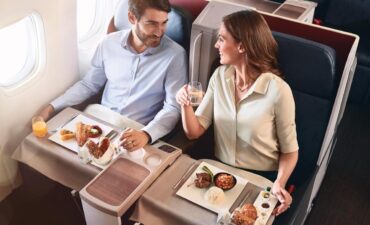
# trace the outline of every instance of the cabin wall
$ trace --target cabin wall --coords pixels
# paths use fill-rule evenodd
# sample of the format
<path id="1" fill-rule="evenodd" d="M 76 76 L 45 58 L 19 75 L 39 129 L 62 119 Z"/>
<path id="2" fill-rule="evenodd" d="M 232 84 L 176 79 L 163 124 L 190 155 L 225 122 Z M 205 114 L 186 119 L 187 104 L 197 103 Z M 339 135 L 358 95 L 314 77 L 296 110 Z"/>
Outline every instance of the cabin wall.
<path id="1" fill-rule="evenodd" d="M 34 12 L 38 13 L 42 19 L 44 31 L 43 30 L 46 53 L 45 62 L 35 74 L 32 78 L 18 85 L 8 88 L 0 87 L 0 121 L 2 129 L 0 137 L 0 201 L 16 186 L 15 181 L 17 170 L 16 162 L 10 158 L 12 152 L 26 135 L 31 132 L 31 117 L 36 114 L 53 99 L 62 93 L 62 92 L 79 78 L 77 54 L 76 13 L 76 0 L 51 0 L 47 2 L 40 0 L 2 0 L 0 3 L 0 28 L 4 27 L 18 21 Z"/>

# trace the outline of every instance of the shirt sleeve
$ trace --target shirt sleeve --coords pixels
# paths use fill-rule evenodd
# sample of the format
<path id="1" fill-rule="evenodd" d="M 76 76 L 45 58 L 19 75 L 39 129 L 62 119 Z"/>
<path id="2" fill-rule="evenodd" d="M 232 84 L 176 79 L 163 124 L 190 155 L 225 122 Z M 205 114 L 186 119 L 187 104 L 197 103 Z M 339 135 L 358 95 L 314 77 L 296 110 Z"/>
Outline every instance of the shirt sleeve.
<path id="1" fill-rule="evenodd" d="M 199 122 L 204 129 L 206 130 L 212 124 L 214 105 L 214 95 L 215 81 L 217 76 L 219 76 L 220 70 L 221 67 L 218 67 L 214 72 L 209 82 L 207 90 L 200 105 L 198 107 L 195 113 Z"/>
<path id="2" fill-rule="evenodd" d="M 92 59 L 91 63 L 91 67 L 88 72 L 84 77 L 84 78 L 76 83 L 71 87 L 63 94 L 51 102 L 51 106 L 52 105 L 56 111 L 58 111 L 68 106 L 71 106 L 79 104 L 90 97 L 98 93 L 99 91 L 104 85 L 107 79 L 104 71 L 104 67 L 102 53 L 102 43 L 97 48 Z"/>
<path id="3" fill-rule="evenodd" d="M 165 98 L 163 108 L 157 113 L 153 120 L 148 123 L 142 130 L 146 131 L 150 135 L 152 143 L 153 142 L 167 134 L 173 130 L 180 117 L 180 107 L 176 101 L 175 97 L 177 92 L 187 81 L 187 74 L 186 52 L 182 48 L 182 51 L 177 54 L 173 57 L 172 61 L 169 66 L 167 71 L 165 81 L 164 80 Z"/>
<path id="4" fill-rule="evenodd" d="M 284 82 L 280 90 L 280 94 L 277 98 L 275 105 L 275 119 L 277 135 L 279 143 L 279 147 L 280 151 L 284 153 L 288 153 L 298 151 L 299 146 L 298 145 L 296 129 L 295 118 L 295 104 L 291 89 L 290 88 L 287 83 Z"/>

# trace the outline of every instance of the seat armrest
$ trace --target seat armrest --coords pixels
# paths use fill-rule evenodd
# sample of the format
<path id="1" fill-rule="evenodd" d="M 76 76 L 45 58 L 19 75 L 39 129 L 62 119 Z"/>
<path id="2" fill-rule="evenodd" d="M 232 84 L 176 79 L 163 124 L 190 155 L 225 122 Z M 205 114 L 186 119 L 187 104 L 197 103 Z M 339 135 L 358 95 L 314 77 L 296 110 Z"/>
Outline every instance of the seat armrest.
<path id="1" fill-rule="evenodd" d="M 162 138 L 162 140 L 181 149 L 182 149 L 183 153 L 188 155 L 195 159 L 201 159 L 206 158 L 211 159 L 215 159 L 214 155 L 213 130 L 212 124 L 203 135 L 199 138 L 195 140 L 189 140 L 186 136 L 182 126 L 181 121 L 179 121 L 176 126 L 174 130 L 169 134 Z"/>

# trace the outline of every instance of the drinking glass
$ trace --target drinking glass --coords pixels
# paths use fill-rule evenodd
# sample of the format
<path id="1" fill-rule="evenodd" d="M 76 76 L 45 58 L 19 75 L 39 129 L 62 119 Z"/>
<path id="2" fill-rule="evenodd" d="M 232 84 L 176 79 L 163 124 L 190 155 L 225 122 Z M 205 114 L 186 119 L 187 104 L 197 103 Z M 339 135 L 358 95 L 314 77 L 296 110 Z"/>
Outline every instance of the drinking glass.
<path id="1" fill-rule="evenodd" d="M 33 133 L 36 137 L 40 137 L 41 138 L 46 136 L 47 132 L 47 127 L 46 123 L 42 117 L 40 116 L 36 116 L 32 118 L 32 127 Z"/>
<path id="2" fill-rule="evenodd" d="M 92 156 L 90 154 L 88 149 L 85 144 L 83 147 L 79 147 L 77 154 L 79 159 L 80 159 L 82 163 L 86 164 L 90 162 L 92 160 Z"/>
<path id="3" fill-rule="evenodd" d="M 203 96 L 202 86 L 200 82 L 196 81 L 190 81 L 188 85 L 188 90 L 189 100 L 192 106 L 198 106 L 202 100 Z"/>

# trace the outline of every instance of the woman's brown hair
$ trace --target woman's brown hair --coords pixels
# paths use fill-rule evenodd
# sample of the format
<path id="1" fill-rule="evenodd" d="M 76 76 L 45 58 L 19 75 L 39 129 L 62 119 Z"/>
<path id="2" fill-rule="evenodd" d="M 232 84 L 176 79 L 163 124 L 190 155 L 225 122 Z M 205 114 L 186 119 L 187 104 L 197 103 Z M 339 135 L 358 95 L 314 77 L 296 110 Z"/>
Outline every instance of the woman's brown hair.
<path id="1" fill-rule="evenodd" d="M 258 12 L 251 10 L 246 10 L 233 13 L 224 17 L 223 20 L 224 25 L 227 30 L 233 37 L 236 41 L 241 43 L 242 47 L 245 49 L 247 57 L 247 63 L 260 73 L 267 72 L 271 72 L 281 77 L 282 77 L 281 71 L 278 67 L 277 56 L 278 46 L 272 35 L 271 31 L 264 18 Z"/>

